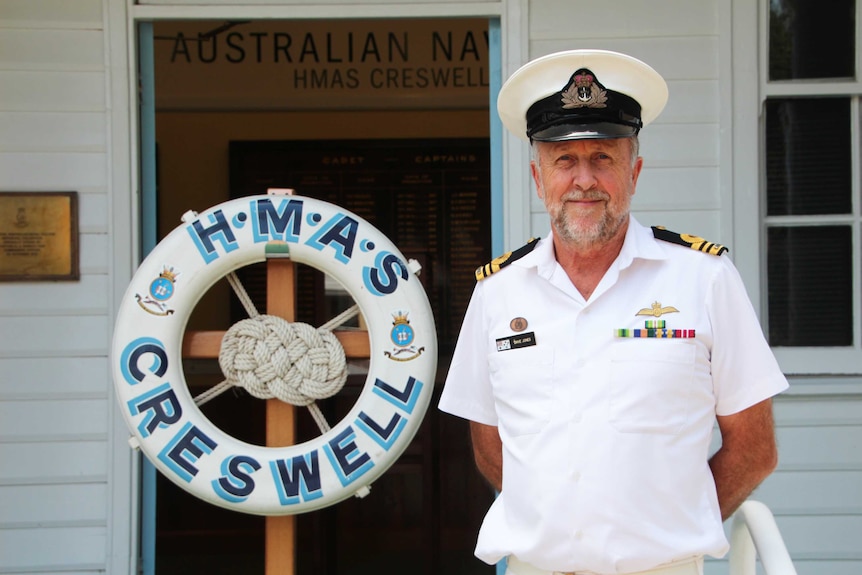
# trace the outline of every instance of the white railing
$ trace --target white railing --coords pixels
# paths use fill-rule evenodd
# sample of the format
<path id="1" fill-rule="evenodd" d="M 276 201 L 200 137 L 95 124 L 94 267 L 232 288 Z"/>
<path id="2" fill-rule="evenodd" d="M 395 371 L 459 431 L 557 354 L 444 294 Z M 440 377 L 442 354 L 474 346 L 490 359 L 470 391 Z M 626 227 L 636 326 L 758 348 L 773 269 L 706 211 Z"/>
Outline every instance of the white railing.
<path id="1" fill-rule="evenodd" d="M 759 556 L 765 575 L 796 575 L 796 571 L 772 513 L 766 505 L 758 501 L 748 500 L 739 507 L 732 519 L 729 563 L 731 575 L 756 575 L 756 561 Z"/>

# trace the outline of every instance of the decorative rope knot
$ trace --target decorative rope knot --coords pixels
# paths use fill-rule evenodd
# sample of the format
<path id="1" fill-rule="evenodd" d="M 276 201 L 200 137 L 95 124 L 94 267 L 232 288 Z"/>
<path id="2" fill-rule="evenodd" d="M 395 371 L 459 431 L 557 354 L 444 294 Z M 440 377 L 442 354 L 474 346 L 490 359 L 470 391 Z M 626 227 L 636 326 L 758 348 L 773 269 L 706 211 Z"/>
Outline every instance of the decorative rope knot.
<path id="1" fill-rule="evenodd" d="M 291 323 L 277 316 L 259 315 L 252 318 L 240 321 L 229 328 L 223 339 L 219 356 L 219 363 L 228 383 L 243 387 L 252 395 L 260 399 L 277 398 L 296 406 L 304 406 L 336 394 L 345 384 L 347 376 L 347 365 L 344 350 L 337 338 L 327 329 L 314 327 L 303 323 Z"/>

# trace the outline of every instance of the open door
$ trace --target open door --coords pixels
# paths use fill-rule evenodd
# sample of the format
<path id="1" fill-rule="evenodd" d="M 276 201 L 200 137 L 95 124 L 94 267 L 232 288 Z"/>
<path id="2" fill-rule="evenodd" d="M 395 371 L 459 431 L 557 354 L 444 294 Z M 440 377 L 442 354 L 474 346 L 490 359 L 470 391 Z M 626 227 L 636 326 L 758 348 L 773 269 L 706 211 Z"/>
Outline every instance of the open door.
<path id="1" fill-rule="evenodd" d="M 494 495 L 473 465 L 467 423 L 437 411 L 436 400 L 473 283 L 473 270 L 502 249 L 502 194 L 499 123 L 488 106 L 499 88 L 499 25 L 486 21 L 392 21 L 377 21 L 369 30 L 348 21 L 303 23 L 279 22 L 161 22 L 139 25 L 141 88 L 142 227 L 147 248 L 178 224 L 180 215 L 189 209 L 200 211 L 236 195 L 263 193 L 270 187 L 285 187 L 341 205 L 365 217 L 423 265 L 423 279 L 434 309 L 441 344 L 436 393 L 419 433 L 396 465 L 377 482 L 371 495 L 297 517 L 297 574 L 365 575 L 409 569 L 420 574 L 488 575 L 495 570 L 472 557 L 479 524 Z M 219 509 L 193 497 L 159 476 L 148 463 L 143 481 L 142 550 L 144 573 L 264 573 L 264 519 Z M 342 63 L 307 64 L 309 78 L 326 78 L 327 95 L 291 101 L 267 78 L 255 85 L 260 69 L 252 38 L 285 48 L 289 35 L 294 52 L 286 51 L 298 64 L 301 41 L 323 46 L 328 38 L 352 38 L 368 52 L 372 40 L 380 54 L 391 48 L 393 59 L 412 58 L 404 43 L 426 33 L 439 59 L 434 70 L 452 73 L 448 90 L 422 104 L 423 90 L 414 99 L 392 99 L 384 87 L 366 96 L 334 81 L 333 70 L 342 69 L 346 83 L 351 77 Z M 265 441 L 264 403 L 241 393 L 224 395 L 204 406 L 204 415 L 234 436 L 253 443 Z M 299 271 L 299 320 L 318 326 L 347 304 L 337 288 L 312 271 Z M 206 295 L 191 318 L 189 329 L 225 329 L 233 320 L 231 291 L 217 286 Z M 200 91 L 216 95 L 197 106 L 168 87 L 179 74 L 191 79 L 200 73 L 222 83 Z M 220 379 L 217 363 L 194 360 L 185 367 L 189 385 L 205 387 Z M 348 387 L 322 407 L 335 420 L 355 403 L 356 386 Z M 391 61 L 383 67 L 401 94 L 407 69 L 421 64 Z M 265 282 L 256 284 L 250 268 L 244 283 L 265 310 Z M 298 413 L 297 440 L 318 431 L 306 413 Z M 247 90 L 257 103 L 232 106 L 224 95 Z M 242 76 L 242 83 L 212 72 L 218 60 Z M 481 104 L 462 95 L 464 89 L 481 92 Z M 173 95 L 160 104 L 160 91 Z"/>

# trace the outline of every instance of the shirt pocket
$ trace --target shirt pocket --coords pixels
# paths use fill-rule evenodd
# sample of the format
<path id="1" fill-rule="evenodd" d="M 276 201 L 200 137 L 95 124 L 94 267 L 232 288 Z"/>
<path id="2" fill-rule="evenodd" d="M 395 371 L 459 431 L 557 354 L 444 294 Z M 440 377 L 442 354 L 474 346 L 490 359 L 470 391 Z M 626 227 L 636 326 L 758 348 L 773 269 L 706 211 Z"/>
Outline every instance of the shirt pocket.
<path id="1" fill-rule="evenodd" d="M 694 342 L 670 341 L 665 339 L 632 340 L 617 343 L 611 360 L 609 406 L 611 425 L 619 431 L 677 435 L 681 431 L 693 409 L 692 402 L 695 398 L 695 372 L 696 350 Z"/>
<path id="2" fill-rule="evenodd" d="M 498 417 L 498 425 L 512 436 L 526 435 L 539 432 L 550 420 L 553 403 L 554 386 L 553 382 L 554 360 L 553 348 L 527 347 L 491 353 L 489 357 L 490 374 Z"/>

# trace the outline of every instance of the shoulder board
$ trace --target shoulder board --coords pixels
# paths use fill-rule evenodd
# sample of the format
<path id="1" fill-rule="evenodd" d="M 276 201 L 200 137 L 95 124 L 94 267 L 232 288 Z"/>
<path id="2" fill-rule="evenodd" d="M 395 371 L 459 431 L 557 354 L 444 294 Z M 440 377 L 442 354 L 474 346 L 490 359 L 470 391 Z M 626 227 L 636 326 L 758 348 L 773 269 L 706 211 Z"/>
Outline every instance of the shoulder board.
<path id="1" fill-rule="evenodd" d="M 655 238 L 661 240 L 688 247 L 695 250 L 713 255 L 719 256 L 728 251 L 728 247 L 710 242 L 700 237 L 687 234 L 680 234 L 666 230 L 663 226 L 652 226 L 652 230 Z"/>
<path id="2" fill-rule="evenodd" d="M 475 274 L 477 282 L 484 279 L 522 257 L 529 253 L 534 249 L 538 242 L 539 238 L 531 238 L 528 243 L 521 247 L 495 258 L 489 263 L 477 268 Z"/>

